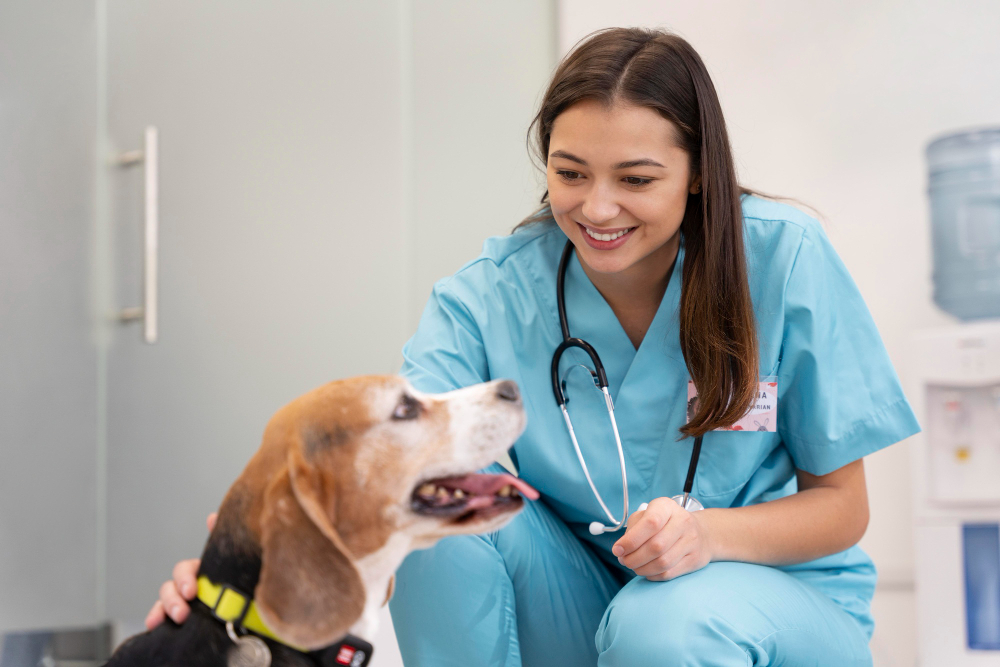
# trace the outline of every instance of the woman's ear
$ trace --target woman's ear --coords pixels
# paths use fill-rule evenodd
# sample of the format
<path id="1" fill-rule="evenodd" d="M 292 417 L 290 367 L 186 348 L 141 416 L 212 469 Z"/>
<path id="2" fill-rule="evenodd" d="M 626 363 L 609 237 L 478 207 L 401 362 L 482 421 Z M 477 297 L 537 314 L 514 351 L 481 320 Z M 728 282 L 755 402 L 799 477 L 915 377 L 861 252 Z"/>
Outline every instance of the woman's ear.
<path id="1" fill-rule="evenodd" d="M 361 616 L 365 603 L 365 588 L 345 546 L 323 510 L 318 491 L 318 482 L 293 446 L 289 457 L 287 469 L 279 474 L 267 488 L 262 516 L 262 565 L 260 579 L 255 592 L 255 600 L 263 622 L 282 639 L 293 645 L 313 650 L 329 645 L 344 635 Z"/>
<path id="2" fill-rule="evenodd" d="M 692 179 L 689 191 L 692 194 L 696 194 L 700 192 L 702 186 L 701 179 L 701 175 L 699 174 Z"/>

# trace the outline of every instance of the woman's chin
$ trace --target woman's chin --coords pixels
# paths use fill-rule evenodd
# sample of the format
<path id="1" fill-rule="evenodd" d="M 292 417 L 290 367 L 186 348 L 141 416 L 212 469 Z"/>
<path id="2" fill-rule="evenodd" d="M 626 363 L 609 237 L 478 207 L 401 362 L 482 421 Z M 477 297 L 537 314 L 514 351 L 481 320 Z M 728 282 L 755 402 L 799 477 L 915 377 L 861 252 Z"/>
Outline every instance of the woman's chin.
<path id="1" fill-rule="evenodd" d="M 579 258 L 589 269 L 602 274 L 615 274 L 626 270 L 635 263 L 635 259 L 630 249 L 624 246 L 613 250 L 596 250 L 586 246 L 581 249 L 580 244 L 574 243 Z"/>

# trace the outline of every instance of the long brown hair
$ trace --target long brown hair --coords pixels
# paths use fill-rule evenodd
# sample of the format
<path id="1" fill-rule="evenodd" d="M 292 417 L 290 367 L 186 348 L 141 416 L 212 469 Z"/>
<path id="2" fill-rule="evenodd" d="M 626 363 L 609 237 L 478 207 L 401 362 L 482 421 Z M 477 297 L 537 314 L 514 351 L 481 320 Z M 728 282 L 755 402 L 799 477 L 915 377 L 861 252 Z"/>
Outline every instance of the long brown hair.
<path id="1" fill-rule="evenodd" d="M 570 106 L 585 99 L 597 99 L 608 105 L 625 102 L 654 109 L 677 127 L 678 144 L 689 153 L 691 174 L 701 174 L 701 192 L 689 195 L 681 226 L 685 247 L 680 315 L 680 345 L 691 377 L 699 391 L 698 409 L 681 431 L 690 437 L 733 424 L 752 407 L 758 387 L 759 362 L 755 317 L 749 287 L 744 245 L 741 194 L 753 192 L 739 186 L 720 102 L 704 63 L 687 41 L 667 31 L 637 28 L 612 28 L 593 33 L 578 44 L 558 66 L 528 133 L 535 132 L 537 157 L 547 165 L 550 136 L 555 119 Z M 547 205 L 521 225 L 551 218 Z M 542 198 L 543 204 L 548 202 L 548 191 Z"/>

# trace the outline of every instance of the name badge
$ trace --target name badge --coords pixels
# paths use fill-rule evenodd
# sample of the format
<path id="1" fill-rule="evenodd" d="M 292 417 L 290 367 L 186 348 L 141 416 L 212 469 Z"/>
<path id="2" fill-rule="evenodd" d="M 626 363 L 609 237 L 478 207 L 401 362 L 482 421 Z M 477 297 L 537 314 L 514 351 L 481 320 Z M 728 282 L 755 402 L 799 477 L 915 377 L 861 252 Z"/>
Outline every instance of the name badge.
<path id="1" fill-rule="evenodd" d="M 777 432 L 777 376 L 766 376 L 759 381 L 757 396 L 753 406 L 743 417 L 731 426 L 714 429 L 718 431 L 744 431 Z M 689 380 L 688 387 L 687 418 L 689 422 L 696 412 L 698 395 L 694 383 Z"/>

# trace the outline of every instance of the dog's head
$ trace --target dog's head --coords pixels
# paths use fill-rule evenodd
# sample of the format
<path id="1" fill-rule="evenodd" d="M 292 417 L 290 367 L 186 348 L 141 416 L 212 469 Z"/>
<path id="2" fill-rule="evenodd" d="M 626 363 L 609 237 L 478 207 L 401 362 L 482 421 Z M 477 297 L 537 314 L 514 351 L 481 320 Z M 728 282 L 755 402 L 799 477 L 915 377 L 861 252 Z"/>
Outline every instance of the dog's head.
<path id="1" fill-rule="evenodd" d="M 263 621 L 287 642 L 309 648 L 323 647 L 344 634 L 361 615 L 366 600 L 362 562 L 368 575 L 373 568 L 391 574 L 411 548 L 427 548 L 443 536 L 462 533 L 481 533 L 498 529 L 523 507 L 522 494 L 537 499 L 537 492 L 510 475 L 491 476 L 475 474 L 505 452 L 524 429 L 525 417 L 516 383 L 496 381 L 438 395 L 423 394 L 397 376 L 367 376 L 329 383 L 293 401 L 276 413 L 267 426 L 261 447 L 231 491 L 246 500 L 232 505 L 247 508 L 241 520 L 261 545 L 261 572 L 254 596 Z M 219 527 L 227 524 L 225 501 L 219 517 Z"/>

